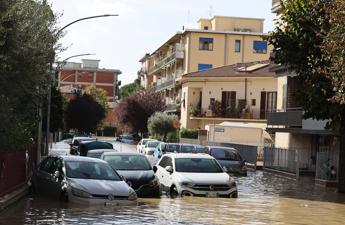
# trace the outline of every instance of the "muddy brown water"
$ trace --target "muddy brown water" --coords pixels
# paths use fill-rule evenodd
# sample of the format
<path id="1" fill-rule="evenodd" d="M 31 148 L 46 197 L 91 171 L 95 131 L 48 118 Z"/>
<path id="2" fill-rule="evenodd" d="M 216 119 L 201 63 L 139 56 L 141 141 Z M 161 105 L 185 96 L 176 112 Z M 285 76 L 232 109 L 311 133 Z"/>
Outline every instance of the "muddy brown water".
<path id="1" fill-rule="evenodd" d="M 134 207 L 88 207 L 60 202 L 40 197 L 27 197 L 0 213 L 0 224 L 12 225 L 23 224 L 328 224 L 345 224 L 345 195 L 339 194 L 332 189 L 325 189 L 312 186 L 312 179 L 303 179 L 297 182 L 258 171 L 254 173 L 249 173 L 248 177 L 236 178 L 239 190 L 239 199 L 213 198 L 201 198 L 191 197 L 172 199 L 166 196 L 159 199 L 140 199 L 139 205 Z"/>

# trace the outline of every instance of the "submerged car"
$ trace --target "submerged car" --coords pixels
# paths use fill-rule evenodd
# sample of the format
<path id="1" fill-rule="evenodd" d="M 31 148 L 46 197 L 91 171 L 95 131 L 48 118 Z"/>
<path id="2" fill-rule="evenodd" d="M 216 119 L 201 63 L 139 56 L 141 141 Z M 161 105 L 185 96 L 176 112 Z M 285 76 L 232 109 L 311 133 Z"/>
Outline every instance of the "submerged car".
<path id="1" fill-rule="evenodd" d="M 160 142 L 158 141 L 148 141 L 145 145 L 142 151 L 143 151 L 144 154 L 149 155 L 153 155 L 155 151 L 158 147 Z"/>
<path id="2" fill-rule="evenodd" d="M 164 190 L 168 192 L 172 196 L 195 196 L 218 197 L 232 197 L 236 198 L 238 195 L 237 187 L 234 179 L 227 174 L 213 157 L 207 154 L 175 153 L 162 155 L 162 157 L 154 168 L 154 170 L 159 181 Z"/>
<path id="3" fill-rule="evenodd" d="M 136 148 L 137 152 L 142 153 L 143 153 L 143 149 L 148 141 L 158 141 L 154 139 L 144 138 L 146 139 L 141 139 L 137 145 Z"/>
<path id="4" fill-rule="evenodd" d="M 85 137 L 74 137 L 71 144 L 70 145 L 70 154 L 73 155 L 78 155 L 80 154 L 80 150 L 79 148 L 82 143 L 93 142 L 91 141 L 96 141 L 96 139 L 95 138 Z"/>
<path id="5" fill-rule="evenodd" d="M 95 149 L 87 151 L 87 155 L 86 155 L 87 157 L 96 158 L 101 158 L 102 154 L 106 152 L 113 152 L 116 150 L 110 149 Z"/>
<path id="6" fill-rule="evenodd" d="M 111 167 L 117 171 L 117 173 L 123 176 L 126 181 L 136 192 L 138 196 L 143 197 L 160 197 L 160 185 L 148 160 L 146 156 L 142 154 L 138 153 L 124 152 L 106 152 L 102 155 L 101 159 L 105 160 Z"/>
<path id="7" fill-rule="evenodd" d="M 247 168 L 245 164 L 245 160 L 243 160 L 240 154 L 236 149 L 230 147 L 208 146 L 209 154 L 215 158 L 220 164 L 221 166 L 226 168 L 228 172 L 229 173 L 238 175 L 247 176 Z"/>
<path id="8" fill-rule="evenodd" d="M 90 141 L 92 142 L 82 143 L 80 144 L 79 148 L 80 156 L 87 156 L 88 151 L 98 149 L 105 149 L 114 150 L 113 145 L 111 143 L 102 141 Z"/>
<path id="9" fill-rule="evenodd" d="M 122 179 L 120 175 L 103 160 L 86 157 L 72 156 L 48 156 L 40 164 L 32 179 L 33 188 L 37 193 L 49 196 L 58 199 L 62 199 L 69 202 L 85 204 L 119 205 L 137 205 L 137 196 L 134 190 Z"/>

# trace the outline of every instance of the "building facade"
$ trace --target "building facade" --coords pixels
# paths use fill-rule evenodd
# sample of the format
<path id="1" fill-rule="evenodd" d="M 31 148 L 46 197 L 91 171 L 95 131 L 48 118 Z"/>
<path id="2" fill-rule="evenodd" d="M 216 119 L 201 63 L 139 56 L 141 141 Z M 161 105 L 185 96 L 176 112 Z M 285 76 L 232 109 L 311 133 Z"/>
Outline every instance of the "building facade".
<path id="1" fill-rule="evenodd" d="M 242 122 L 261 123 L 266 124 L 266 118 L 267 112 L 276 111 L 277 93 L 277 80 L 274 73 L 269 71 L 269 62 L 265 61 L 252 63 L 236 64 L 215 68 L 203 71 L 194 72 L 184 75 L 181 80 L 182 85 L 181 126 L 187 128 L 197 128 L 204 129 L 207 124 L 218 124 L 224 122 Z"/>
<path id="2" fill-rule="evenodd" d="M 68 95 L 72 93 L 76 89 L 82 89 L 86 87 L 91 85 L 102 89 L 106 91 L 109 103 L 115 102 L 117 94 L 117 87 L 118 77 L 121 73 L 121 71 L 116 69 L 109 69 L 99 68 L 99 60 L 82 59 L 82 63 L 68 62 L 59 70 L 58 77 L 58 86 L 64 95 Z"/>
<path id="3" fill-rule="evenodd" d="M 183 29 L 183 31 L 178 32 L 151 54 L 147 54 L 140 60 L 142 67 L 138 73 L 141 78 L 143 87 L 152 89 L 157 92 L 161 92 L 164 96 L 168 107 L 168 111 L 174 112 L 178 112 L 180 108 L 182 93 L 181 85 L 182 75 L 194 72 L 233 64 L 268 60 L 271 47 L 261 38 L 267 34 L 263 33 L 263 19 L 216 16 L 210 19 L 200 19 L 198 22 L 198 29 Z"/>

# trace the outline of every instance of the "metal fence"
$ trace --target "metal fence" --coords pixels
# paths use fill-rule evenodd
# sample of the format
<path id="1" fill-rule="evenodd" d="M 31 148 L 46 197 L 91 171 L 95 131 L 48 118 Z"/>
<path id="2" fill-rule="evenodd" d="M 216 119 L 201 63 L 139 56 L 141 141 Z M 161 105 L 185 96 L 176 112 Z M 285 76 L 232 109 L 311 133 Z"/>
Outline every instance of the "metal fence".
<path id="1" fill-rule="evenodd" d="M 265 147 L 264 150 L 264 167 L 282 171 L 297 174 L 299 169 L 298 162 L 298 150 L 286 149 L 277 148 L 271 147 Z"/>
<path id="2" fill-rule="evenodd" d="M 336 175 L 334 174 L 332 174 L 332 168 L 335 172 L 335 166 L 334 168 L 335 163 L 333 162 L 332 161 L 330 154 L 330 152 L 326 151 L 324 152 L 319 152 L 317 153 L 316 166 L 316 179 L 325 180 L 334 180 L 336 179 Z"/>
<path id="3" fill-rule="evenodd" d="M 234 148 L 239 151 L 243 159 L 244 159 L 249 163 L 254 165 L 255 167 L 257 164 L 257 158 L 258 150 L 258 146 L 244 145 L 240 144 L 226 143 L 206 142 L 205 141 L 205 145 L 214 146 L 230 147 Z"/>

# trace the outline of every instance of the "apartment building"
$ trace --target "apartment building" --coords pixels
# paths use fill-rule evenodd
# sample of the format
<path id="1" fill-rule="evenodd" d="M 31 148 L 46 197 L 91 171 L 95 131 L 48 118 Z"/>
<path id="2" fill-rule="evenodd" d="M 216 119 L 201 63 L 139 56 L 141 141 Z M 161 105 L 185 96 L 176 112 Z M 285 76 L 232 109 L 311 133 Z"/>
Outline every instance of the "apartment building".
<path id="1" fill-rule="evenodd" d="M 70 62 L 65 63 L 63 67 L 59 70 L 58 77 L 58 86 L 64 95 L 67 96 L 71 94 L 77 87 L 82 89 L 87 86 L 92 85 L 102 89 L 106 91 L 109 102 L 114 103 L 117 95 L 117 85 L 118 77 L 121 73 L 121 71 L 116 69 L 111 69 L 99 68 L 99 60 L 89 59 L 82 59 L 82 63 Z"/>
<path id="2" fill-rule="evenodd" d="M 284 66 L 278 65 L 272 65 L 270 71 L 276 73 L 277 77 L 277 112 L 267 112 L 267 126 L 266 130 L 275 137 L 273 149 L 267 149 L 265 159 L 267 167 L 277 168 L 282 171 L 310 174 L 315 176 L 316 183 L 327 185 L 327 180 L 335 180 L 335 177 L 330 177 L 329 167 L 337 169 L 338 165 L 339 144 L 336 140 L 336 134 L 326 128 L 327 121 L 323 120 L 317 120 L 310 118 L 304 118 L 303 108 L 299 105 L 297 91 L 302 88 L 301 84 L 298 80 L 298 74 Z M 281 6 L 279 0 L 272 0 L 272 12 L 277 14 L 277 18 L 281 13 Z"/>
<path id="3" fill-rule="evenodd" d="M 170 38 L 151 54 L 147 54 L 140 60 L 142 67 L 138 73 L 142 80 L 142 86 L 163 94 L 166 99 L 168 111 L 179 113 L 181 105 L 181 85 L 182 75 L 190 73 L 233 64 L 268 60 L 271 48 L 262 37 L 268 35 L 262 32 L 264 19 L 215 16 L 209 19 L 200 19 L 198 22 L 198 29 L 184 29 L 178 32 Z"/>

